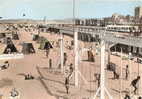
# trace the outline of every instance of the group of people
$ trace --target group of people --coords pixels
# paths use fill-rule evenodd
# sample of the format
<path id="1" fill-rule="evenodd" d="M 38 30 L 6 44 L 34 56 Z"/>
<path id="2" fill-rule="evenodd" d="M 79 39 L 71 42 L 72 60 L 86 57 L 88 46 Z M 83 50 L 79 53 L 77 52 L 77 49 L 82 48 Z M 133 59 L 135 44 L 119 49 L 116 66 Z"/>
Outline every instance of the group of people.
<path id="1" fill-rule="evenodd" d="M 31 80 L 35 78 L 30 74 L 27 74 L 26 76 L 25 74 L 25 80 Z"/>
<path id="2" fill-rule="evenodd" d="M 70 83 L 70 79 L 73 73 L 74 69 L 73 68 L 73 64 L 70 64 L 69 69 L 69 73 L 65 78 L 65 84 L 64 82 L 65 86 L 67 95 L 69 92 Z M 136 78 L 131 81 L 130 87 L 131 85 L 134 89 L 133 92 L 135 95 L 138 89 L 137 85 L 140 79 L 140 76 L 136 76 L 138 77 Z M 114 66 L 113 71 L 112 69 L 114 79 L 119 79 L 120 78 L 119 75 L 116 70 L 116 66 Z M 125 79 L 128 80 L 130 72 L 129 71 L 129 67 L 130 66 L 126 65 L 125 70 Z M 100 79 L 101 75 L 100 74 L 96 74 L 98 75 L 95 75 L 98 87 L 100 86 Z M 64 53 L 64 58 L 63 63 L 65 67 L 67 60 L 67 53 Z M 49 68 L 52 68 L 52 61 L 53 60 L 49 59 Z M 129 99 L 129 95 L 126 95 L 124 99 Z"/>
<path id="3" fill-rule="evenodd" d="M 69 86 L 70 78 L 74 70 L 73 68 L 73 64 L 70 64 L 70 69 L 69 67 L 70 72 L 68 76 L 65 78 L 65 86 L 67 94 L 69 93 Z M 133 92 L 135 95 L 138 89 L 137 85 L 140 80 L 140 76 L 136 76 L 138 77 L 136 78 L 131 81 L 130 87 L 131 86 L 134 88 Z M 101 75 L 99 74 L 94 74 L 95 77 L 97 82 L 98 88 L 100 85 L 100 79 Z M 129 76 L 129 69 L 128 65 L 126 65 L 125 74 L 125 79 L 127 80 Z M 126 99 L 130 99 L 128 98 L 123 98 Z M 128 95 L 125 96 L 128 97 Z"/>
<path id="4" fill-rule="evenodd" d="M 119 74 L 117 73 L 116 66 L 114 63 L 111 67 L 111 69 L 113 73 L 113 79 L 119 79 Z M 125 72 L 125 79 L 128 80 L 129 74 L 129 67 L 130 66 L 126 65 Z"/>
<path id="5" fill-rule="evenodd" d="M 140 76 L 136 76 L 138 77 L 136 78 L 135 79 L 131 81 L 131 85 L 134 89 L 133 93 L 136 94 L 136 93 L 138 89 L 137 85 L 140 79 Z M 128 80 L 130 72 L 129 71 L 129 67 L 130 66 L 126 65 L 125 72 L 125 79 Z M 116 78 L 118 74 L 116 72 L 116 67 L 113 72 L 114 76 L 114 78 Z M 126 99 L 127 99 L 127 98 L 126 97 Z M 129 98 L 128 97 L 128 99 L 129 99 Z"/>
<path id="6" fill-rule="evenodd" d="M 136 78 L 131 81 L 131 85 L 134 89 L 133 93 L 136 94 L 136 93 L 138 89 L 137 85 L 140 79 L 140 76 L 138 74 L 137 78 Z M 127 81 L 130 73 L 129 70 L 129 66 L 127 65 L 126 64 L 125 74 L 125 78 Z"/>

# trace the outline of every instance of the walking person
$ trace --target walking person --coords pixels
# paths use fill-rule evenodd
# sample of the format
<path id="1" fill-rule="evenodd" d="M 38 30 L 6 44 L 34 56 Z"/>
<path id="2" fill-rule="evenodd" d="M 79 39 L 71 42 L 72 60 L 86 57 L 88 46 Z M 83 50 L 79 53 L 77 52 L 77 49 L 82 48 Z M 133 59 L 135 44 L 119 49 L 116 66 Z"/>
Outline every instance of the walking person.
<path id="1" fill-rule="evenodd" d="M 63 60 L 64 67 L 66 65 L 67 57 L 67 53 L 64 53 L 64 62 Z"/>
<path id="2" fill-rule="evenodd" d="M 99 75 L 98 73 L 96 78 L 98 85 L 98 89 L 100 86 L 100 74 Z"/>
<path id="3" fill-rule="evenodd" d="M 114 79 L 119 79 L 119 74 L 116 73 L 116 68 L 114 67 L 113 71 Z"/>
<path id="4" fill-rule="evenodd" d="M 134 79 L 131 83 L 131 84 L 134 88 L 134 92 L 133 90 L 134 93 L 135 95 L 138 89 L 137 86 L 138 81 L 139 83 L 140 77 L 141 76 L 136 76 L 138 77 Z"/>
<path id="5" fill-rule="evenodd" d="M 127 94 L 126 93 L 124 99 L 131 99 L 129 95 Z"/>
<path id="6" fill-rule="evenodd" d="M 46 57 L 48 58 L 50 50 L 48 49 L 46 49 Z"/>
<path id="7" fill-rule="evenodd" d="M 73 68 L 73 64 L 72 63 L 68 66 L 70 66 L 69 69 L 69 78 L 71 76 L 74 70 Z"/>
<path id="8" fill-rule="evenodd" d="M 69 91 L 69 77 L 66 77 L 65 80 L 65 84 L 66 92 L 68 95 Z"/>
<path id="9" fill-rule="evenodd" d="M 125 79 L 128 80 L 129 74 L 129 67 L 130 66 L 126 65 L 125 74 Z"/>
<path id="10" fill-rule="evenodd" d="M 101 75 L 97 73 L 94 74 L 95 82 L 97 82 L 97 86 L 99 89 L 100 85 L 100 77 Z"/>
<path id="11" fill-rule="evenodd" d="M 49 69 L 52 69 L 52 59 L 49 59 Z"/>

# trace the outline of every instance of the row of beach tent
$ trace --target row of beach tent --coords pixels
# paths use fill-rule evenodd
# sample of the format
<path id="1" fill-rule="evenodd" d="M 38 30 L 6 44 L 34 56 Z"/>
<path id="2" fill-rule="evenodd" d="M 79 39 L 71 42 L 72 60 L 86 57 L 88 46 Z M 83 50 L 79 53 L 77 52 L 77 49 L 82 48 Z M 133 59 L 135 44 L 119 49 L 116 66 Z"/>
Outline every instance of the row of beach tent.
<path id="1" fill-rule="evenodd" d="M 5 41 L 6 46 L 3 52 L 4 54 L 17 53 L 18 53 L 18 51 L 16 47 L 10 38 L 6 38 L 8 39 Z M 38 44 L 39 42 L 39 49 L 42 50 L 50 50 L 48 49 L 53 48 L 51 44 L 47 39 L 43 37 L 39 37 L 36 41 L 37 41 Z M 24 54 L 28 54 L 35 53 L 35 49 L 32 43 L 25 43 L 25 42 L 21 44 L 22 46 L 22 51 L 20 51 Z"/>

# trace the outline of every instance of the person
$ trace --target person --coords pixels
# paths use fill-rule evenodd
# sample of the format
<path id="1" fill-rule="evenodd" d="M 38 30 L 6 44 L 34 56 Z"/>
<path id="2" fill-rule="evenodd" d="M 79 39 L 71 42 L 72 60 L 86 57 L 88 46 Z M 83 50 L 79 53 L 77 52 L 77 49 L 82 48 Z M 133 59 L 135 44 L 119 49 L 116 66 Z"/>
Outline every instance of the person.
<path id="1" fill-rule="evenodd" d="M 8 55 L 9 54 L 11 54 L 11 49 L 9 47 L 7 50 Z"/>
<path id="2" fill-rule="evenodd" d="M 28 74 L 26 75 L 25 76 L 25 80 L 30 80 L 35 78 L 31 75 L 29 74 Z"/>
<path id="3" fill-rule="evenodd" d="M 142 99 L 141 95 L 140 97 L 139 95 L 138 99 Z"/>
<path id="4" fill-rule="evenodd" d="M 125 99 L 131 99 L 129 95 L 127 93 L 124 98 Z"/>
<path id="5" fill-rule="evenodd" d="M 7 68 L 9 67 L 9 63 L 10 62 L 6 61 L 4 62 Z"/>
<path id="6" fill-rule="evenodd" d="M 125 78 L 127 81 L 129 73 L 129 69 L 128 65 L 126 65 L 125 74 Z"/>
<path id="7" fill-rule="evenodd" d="M 137 84 L 140 79 L 140 76 L 136 76 L 138 77 L 132 81 L 131 84 L 134 88 L 134 92 L 133 90 L 134 94 L 136 94 L 136 92 L 138 88 L 137 89 Z"/>
<path id="8" fill-rule="evenodd" d="M 70 72 L 69 76 L 71 76 L 73 72 L 73 64 L 71 63 L 69 68 Z"/>
<path id="9" fill-rule="evenodd" d="M 49 69 L 52 69 L 52 59 L 49 59 Z"/>
<path id="10" fill-rule="evenodd" d="M 67 60 L 67 53 L 64 53 L 64 60 L 63 64 L 65 65 Z"/>
<path id="11" fill-rule="evenodd" d="M 46 49 L 46 57 L 48 58 L 50 50 L 48 49 Z"/>
<path id="12" fill-rule="evenodd" d="M 114 68 L 113 71 L 114 79 L 119 79 L 119 76 L 116 72 L 116 68 Z"/>
<path id="13" fill-rule="evenodd" d="M 68 95 L 69 91 L 69 77 L 66 77 L 65 80 L 65 84 L 66 92 Z"/>
<path id="14" fill-rule="evenodd" d="M 8 68 L 9 66 L 9 62 L 7 61 L 5 61 L 3 66 L 0 68 L 3 70 Z"/>
<path id="15" fill-rule="evenodd" d="M 15 97 L 19 95 L 19 93 L 14 87 L 11 92 L 9 93 L 11 93 L 11 97 Z"/>
<path id="16" fill-rule="evenodd" d="M 72 63 L 69 65 L 68 76 L 70 79 L 74 70 L 73 69 L 73 65 Z"/>
<path id="17" fill-rule="evenodd" d="M 100 85 L 100 74 L 97 74 L 96 76 L 96 80 L 98 84 L 97 84 L 99 89 Z"/>
<path id="18" fill-rule="evenodd" d="M 25 80 L 28 80 L 29 78 L 29 74 L 25 75 Z"/>

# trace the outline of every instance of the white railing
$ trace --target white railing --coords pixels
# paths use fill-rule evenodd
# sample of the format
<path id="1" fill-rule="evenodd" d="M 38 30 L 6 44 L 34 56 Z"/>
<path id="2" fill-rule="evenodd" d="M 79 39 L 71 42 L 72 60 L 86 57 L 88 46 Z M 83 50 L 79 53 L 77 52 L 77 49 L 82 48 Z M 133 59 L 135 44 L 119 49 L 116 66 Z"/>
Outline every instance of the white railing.
<path id="1" fill-rule="evenodd" d="M 0 56 L 0 60 L 4 60 L 15 59 L 20 59 L 24 58 L 24 55 L 22 54 L 1 54 Z"/>

